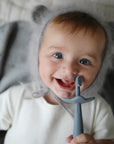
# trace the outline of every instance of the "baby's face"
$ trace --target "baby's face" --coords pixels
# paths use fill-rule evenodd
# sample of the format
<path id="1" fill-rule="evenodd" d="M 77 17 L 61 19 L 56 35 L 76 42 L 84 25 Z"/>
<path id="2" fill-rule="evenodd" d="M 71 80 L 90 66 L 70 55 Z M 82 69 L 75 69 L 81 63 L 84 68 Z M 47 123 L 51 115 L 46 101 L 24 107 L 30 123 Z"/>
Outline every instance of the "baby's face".
<path id="1" fill-rule="evenodd" d="M 70 98 L 74 96 L 75 92 L 75 79 L 77 75 L 78 75 L 82 76 L 83 80 L 83 84 L 81 87 L 81 91 L 85 89 L 90 86 L 90 85 L 94 80 L 100 67 L 102 59 L 102 56 L 105 44 L 105 38 L 104 33 L 103 31 L 99 29 L 97 33 L 95 35 L 91 35 L 91 33 L 90 32 L 86 33 L 85 34 L 83 30 L 78 32 L 79 33 L 72 34 L 67 31 L 68 30 L 56 25 L 53 27 L 49 25 L 46 30 L 44 36 L 41 46 L 40 52 L 39 55 L 39 69 L 40 75 L 44 83 L 59 97 L 65 97 Z"/>

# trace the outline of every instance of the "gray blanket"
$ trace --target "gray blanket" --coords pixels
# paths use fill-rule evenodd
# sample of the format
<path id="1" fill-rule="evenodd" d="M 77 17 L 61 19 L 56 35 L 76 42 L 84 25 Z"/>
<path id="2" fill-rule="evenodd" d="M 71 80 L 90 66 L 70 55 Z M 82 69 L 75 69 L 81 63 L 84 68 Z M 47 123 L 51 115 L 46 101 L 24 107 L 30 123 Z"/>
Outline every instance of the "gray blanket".
<path id="1" fill-rule="evenodd" d="M 30 79 L 30 75 L 29 70 L 27 66 L 27 62 L 28 48 L 30 39 L 32 32 L 32 30 L 30 24 L 26 22 L 16 22 L 12 23 L 6 24 L 0 27 L 0 93 L 1 93 L 11 86 L 19 84 L 21 82 L 28 82 Z"/>

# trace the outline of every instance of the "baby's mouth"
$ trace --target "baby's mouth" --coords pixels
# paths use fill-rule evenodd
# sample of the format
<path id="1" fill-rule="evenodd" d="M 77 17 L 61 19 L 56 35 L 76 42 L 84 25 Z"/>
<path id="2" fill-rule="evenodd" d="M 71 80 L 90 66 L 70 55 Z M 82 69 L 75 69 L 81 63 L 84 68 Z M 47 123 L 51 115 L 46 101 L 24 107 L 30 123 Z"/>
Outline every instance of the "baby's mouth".
<path id="1" fill-rule="evenodd" d="M 73 90 L 75 87 L 75 81 L 68 81 L 56 78 L 55 79 L 60 88 L 67 90 Z"/>

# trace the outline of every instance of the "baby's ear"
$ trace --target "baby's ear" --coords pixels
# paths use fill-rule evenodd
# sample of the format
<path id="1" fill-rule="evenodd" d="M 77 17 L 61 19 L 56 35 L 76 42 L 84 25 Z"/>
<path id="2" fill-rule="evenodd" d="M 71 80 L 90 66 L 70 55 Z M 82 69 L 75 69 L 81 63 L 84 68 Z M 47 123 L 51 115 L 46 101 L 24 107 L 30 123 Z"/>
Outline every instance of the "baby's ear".
<path id="1" fill-rule="evenodd" d="M 36 6 L 33 11 L 32 14 L 32 18 L 35 23 L 39 23 L 49 12 L 49 9 L 43 5 L 38 5 L 40 6 Z"/>

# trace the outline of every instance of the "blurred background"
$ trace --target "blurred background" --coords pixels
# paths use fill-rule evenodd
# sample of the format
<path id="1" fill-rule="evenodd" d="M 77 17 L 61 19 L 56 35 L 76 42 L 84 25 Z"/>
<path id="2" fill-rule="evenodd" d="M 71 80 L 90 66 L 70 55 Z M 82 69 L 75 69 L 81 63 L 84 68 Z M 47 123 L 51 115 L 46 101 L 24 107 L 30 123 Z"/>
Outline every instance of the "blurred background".
<path id="1" fill-rule="evenodd" d="M 36 5 L 44 5 L 48 7 L 53 10 L 54 9 L 56 9 L 56 7 L 62 7 L 76 5 L 78 7 L 85 7 L 85 5 L 88 9 L 93 10 L 93 9 L 99 13 L 97 14 L 101 14 L 101 12 L 103 16 L 104 15 L 106 21 L 114 21 L 114 0 L 0 0 L 0 25 L 4 24 L 4 23 L 13 21 L 18 20 L 24 20 L 31 21 L 31 12 Z"/>

